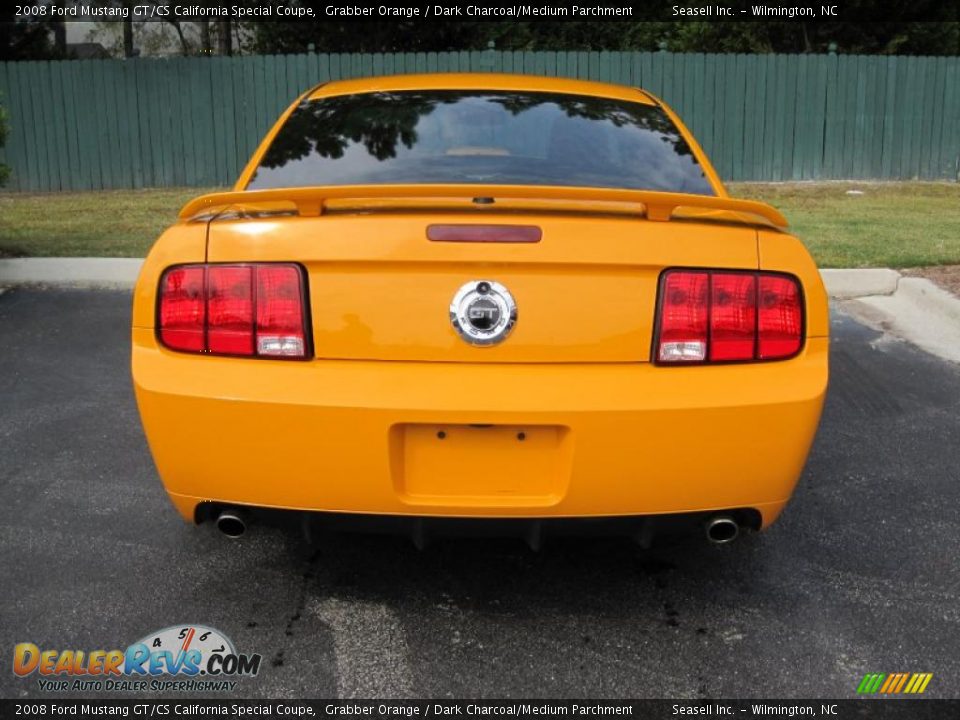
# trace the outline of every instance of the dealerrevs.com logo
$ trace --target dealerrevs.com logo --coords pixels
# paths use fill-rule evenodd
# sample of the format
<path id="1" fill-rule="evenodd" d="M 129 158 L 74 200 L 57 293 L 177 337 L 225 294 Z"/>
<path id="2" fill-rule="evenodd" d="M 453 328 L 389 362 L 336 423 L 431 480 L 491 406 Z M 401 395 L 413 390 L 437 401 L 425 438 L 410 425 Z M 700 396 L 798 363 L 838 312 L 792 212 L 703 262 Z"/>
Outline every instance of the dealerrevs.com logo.
<path id="1" fill-rule="evenodd" d="M 14 649 L 13 670 L 16 675 L 25 678 L 36 674 L 40 690 L 53 692 L 82 691 L 138 692 L 201 691 L 234 691 L 240 678 L 257 676 L 262 659 L 261 654 L 238 654 L 232 641 L 216 629 L 200 625 L 170 626 L 147 636 L 123 650 L 66 650 L 42 649 L 35 644 L 27 642 L 17 644 Z"/>

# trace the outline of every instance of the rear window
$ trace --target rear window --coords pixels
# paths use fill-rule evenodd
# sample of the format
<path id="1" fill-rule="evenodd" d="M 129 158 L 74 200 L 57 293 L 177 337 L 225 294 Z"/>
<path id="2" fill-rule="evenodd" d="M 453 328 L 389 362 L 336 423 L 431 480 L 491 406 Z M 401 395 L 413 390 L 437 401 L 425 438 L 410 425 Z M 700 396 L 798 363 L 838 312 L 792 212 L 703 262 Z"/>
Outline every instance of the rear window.
<path id="1" fill-rule="evenodd" d="M 656 106 L 588 96 L 550 93 L 486 91 L 415 91 L 367 93 L 304 101 L 291 114 L 268 149 L 247 189 L 337 185 L 462 183 L 485 184 L 576 186 L 651 190 L 710 195 L 714 193 L 692 151 L 668 116 Z"/>

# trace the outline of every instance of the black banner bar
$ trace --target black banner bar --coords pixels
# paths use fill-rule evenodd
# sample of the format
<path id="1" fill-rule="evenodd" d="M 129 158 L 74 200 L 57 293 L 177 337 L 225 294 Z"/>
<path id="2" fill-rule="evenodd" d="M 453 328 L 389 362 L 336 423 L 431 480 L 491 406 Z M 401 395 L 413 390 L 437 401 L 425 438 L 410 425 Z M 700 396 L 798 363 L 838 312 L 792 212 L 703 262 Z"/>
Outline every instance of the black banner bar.
<path id="1" fill-rule="evenodd" d="M 258 700 L 197 700 L 182 698 L 169 700 L 0 700 L 0 718 L 76 718 L 99 717 L 172 718 L 527 718 L 535 717 L 596 718 L 633 718 L 645 720 L 666 720 L 674 718 L 744 718 L 799 718 L 909 720 L 960 718 L 960 700 L 913 699 L 775 700 L 564 700 L 538 699 L 512 700 L 314 700 L 292 701 Z"/>
<path id="2" fill-rule="evenodd" d="M 369 0 L 211 0 L 134 0 L 122 3 L 111 0 L 69 0 L 62 2 L 16 3 L 16 19 L 63 20 L 69 22 L 93 22 L 128 20 L 154 22 L 210 20 L 266 21 L 369 21 L 389 19 L 416 21 L 557 21 L 580 22 L 607 21 L 783 22 L 935 22 L 960 21 L 960 0 L 916 0 L 909 2 L 893 0 L 880 6 L 865 7 L 855 0 L 604 0 L 503 1 L 415 0 L 407 2 L 377 2 Z"/>

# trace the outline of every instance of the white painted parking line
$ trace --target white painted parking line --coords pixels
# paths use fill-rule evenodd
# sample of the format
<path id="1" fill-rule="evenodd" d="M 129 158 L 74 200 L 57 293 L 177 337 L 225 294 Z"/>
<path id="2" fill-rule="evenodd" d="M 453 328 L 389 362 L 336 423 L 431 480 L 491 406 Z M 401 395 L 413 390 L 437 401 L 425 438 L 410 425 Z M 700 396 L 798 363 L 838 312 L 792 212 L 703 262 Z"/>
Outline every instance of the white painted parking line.
<path id="1" fill-rule="evenodd" d="M 402 626 L 396 612 L 383 604 L 333 598 L 326 598 L 315 603 L 311 609 L 330 630 L 333 638 L 337 672 L 337 693 L 340 698 L 413 698 L 413 683 L 410 670 L 408 649 Z"/>

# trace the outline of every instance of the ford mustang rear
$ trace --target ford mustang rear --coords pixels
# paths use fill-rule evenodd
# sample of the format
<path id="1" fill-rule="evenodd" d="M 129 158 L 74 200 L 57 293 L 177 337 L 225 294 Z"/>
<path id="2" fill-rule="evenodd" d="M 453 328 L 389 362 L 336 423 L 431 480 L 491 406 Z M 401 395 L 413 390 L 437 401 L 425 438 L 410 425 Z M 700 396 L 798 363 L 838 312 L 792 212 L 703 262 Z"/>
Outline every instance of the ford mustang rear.
<path id="1" fill-rule="evenodd" d="M 136 287 L 133 322 L 133 373 L 140 413 L 159 473 L 175 506 L 188 521 L 220 517 L 222 530 L 239 535 L 246 508 L 304 511 L 323 517 L 389 517 L 417 528 L 432 520 L 515 521 L 537 529 L 552 523 L 617 519 L 644 541 L 673 517 L 703 525 L 714 542 L 771 524 L 790 499 L 816 431 L 828 378 L 828 314 L 824 290 L 812 259 L 775 209 L 761 203 L 730 198 L 696 141 L 667 106 L 642 90 L 562 79 L 491 75 L 432 75 L 341 81 L 317 87 L 295 101 L 264 139 L 232 191 L 196 198 L 153 246 Z"/>

